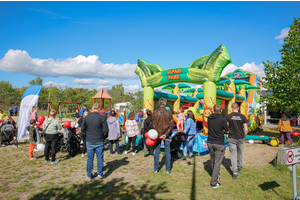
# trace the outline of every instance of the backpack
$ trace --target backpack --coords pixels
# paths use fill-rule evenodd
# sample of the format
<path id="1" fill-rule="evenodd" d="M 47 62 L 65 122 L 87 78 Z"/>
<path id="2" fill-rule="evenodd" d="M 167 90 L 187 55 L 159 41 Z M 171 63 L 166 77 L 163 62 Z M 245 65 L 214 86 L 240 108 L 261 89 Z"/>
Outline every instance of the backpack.
<path id="1" fill-rule="evenodd" d="M 1 132 L 4 133 L 9 134 L 14 133 L 15 130 L 13 125 L 11 121 L 5 121 L 7 122 L 3 122 L 1 126 Z"/>

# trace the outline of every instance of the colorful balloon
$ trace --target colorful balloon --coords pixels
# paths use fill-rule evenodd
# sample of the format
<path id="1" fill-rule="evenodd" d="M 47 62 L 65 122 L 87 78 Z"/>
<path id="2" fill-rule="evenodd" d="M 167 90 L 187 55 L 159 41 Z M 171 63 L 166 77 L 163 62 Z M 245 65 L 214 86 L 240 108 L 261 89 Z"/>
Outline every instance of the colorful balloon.
<path id="1" fill-rule="evenodd" d="M 149 138 L 148 132 L 145 133 L 145 138 Z"/>
<path id="2" fill-rule="evenodd" d="M 64 126 L 66 128 L 70 128 L 71 126 L 71 125 L 70 121 L 65 121 Z"/>
<path id="3" fill-rule="evenodd" d="M 146 140 L 146 144 L 149 146 L 153 146 L 155 144 L 157 140 L 155 139 L 147 138 Z"/>
<path id="4" fill-rule="evenodd" d="M 294 131 L 293 133 L 292 131 L 292 135 L 295 137 L 298 137 L 299 135 L 299 133 Z"/>
<path id="5" fill-rule="evenodd" d="M 37 120 L 38 122 L 43 123 L 45 119 L 46 118 L 42 115 L 40 115 Z"/>
<path id="6" fill-rule="evenodd" d="M 150 129 L 152 130 L 149 130 L 148 134 L 150 139 L 154 139 L 152 140 L 157 139 L 158 135 L 158 132 L 154 129 Z"/>

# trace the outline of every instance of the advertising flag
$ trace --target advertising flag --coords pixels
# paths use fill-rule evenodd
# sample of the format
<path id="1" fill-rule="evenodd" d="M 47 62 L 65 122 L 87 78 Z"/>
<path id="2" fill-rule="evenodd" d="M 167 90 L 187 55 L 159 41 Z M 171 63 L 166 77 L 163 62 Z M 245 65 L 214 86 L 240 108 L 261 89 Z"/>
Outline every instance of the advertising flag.
<path id="1" fill-rule="evenodd" d="M 29 87 L 28 87 L 24 93 L 22 99 L 20 107 L 19 116 L 18 131 L 18 135 L 17 139 L 19 140 L 24 139 L 28 139 L 29 137 L 29 133 L 26 128 L 31 124 L 29 124 L 30 118 L 30 113 L 32 112 L 32 108 L 33 106 L 37 106 L 39 97 L 42 87 L 43 86 L 37 85 L 33 85 Z"/>

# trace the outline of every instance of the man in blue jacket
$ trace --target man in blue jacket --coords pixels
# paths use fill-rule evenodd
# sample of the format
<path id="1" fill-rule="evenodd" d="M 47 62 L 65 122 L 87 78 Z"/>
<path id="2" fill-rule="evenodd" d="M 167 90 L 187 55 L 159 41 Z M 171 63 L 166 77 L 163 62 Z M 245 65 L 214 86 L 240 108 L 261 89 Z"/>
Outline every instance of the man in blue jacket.
<path id="1" fill-rule="evenodd" d="M 93 166 L 93 162 L 95 153 L 96 153 L 97 163 L 97 175 L 99 179 L 103 179 L 104 178 L 103 173 L 103 167 L 104 145 L 104 141 L 108 136 L 108 130 L 107 119 L 99 114 L 98 112 L 99 108 L 99 103 L 94 103 L 96 104 L 93 104 L 92 112 L 93 113 L 83 118 L 83 120 L 81 128 L 82 134 L 86 136 L 87 158 L 87 176 L 90 180 L 92 178 Z"/>

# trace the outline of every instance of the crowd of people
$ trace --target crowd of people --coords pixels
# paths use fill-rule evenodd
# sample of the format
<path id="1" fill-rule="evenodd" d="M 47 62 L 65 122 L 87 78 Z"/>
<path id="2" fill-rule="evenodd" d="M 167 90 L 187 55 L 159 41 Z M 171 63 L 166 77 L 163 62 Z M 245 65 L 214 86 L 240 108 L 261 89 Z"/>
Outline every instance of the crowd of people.
<path id="1" fill-rule="evenodd" d="M 159 157 L 162 141 L 164 141 L 165 161 L 167 174 L 171 174 L 171 153 L 172 131 L 174 127 L 178 127 L 178 131 L 185 135 L 185 139 L 183 143 L 183 155 L 182 159 L 192 158 L 193 154 L 193 149 L 196 133 L 196 122 L 195 117 L 192 111 L 188 111 L 186 119 L 180 108 L 178 111 L 178 121 L 177 126 L 174 122 L 172 112 L 166 108 L 167 99 L 160 98 L 159 103 L 160 107 L 154 111 L 148 110 L 143 114 L 143 110 L 129 113 L 129 114 L 123 129 L 121 129 L 115 108 L 113 108 L 107 113 L 99 107 L 98 103 L 94 103 L 90 113 L 86 106 L 78 113 L 78 131 L 84 144 L 82 150 L 82 157 L 85 157 L 85 152 L 87 152 L 87 164 L 86 168 L 87 176 L 90 179 L 96 176 L 101 179 L 104 179 L 103 170 L 104 149 L 106 138 L 109 142 L 109 150 L 110 154 L 114 153 L 113 146 L 115 143 L 117 155 L 121 155 L 120 144 L 120 138 L 127 134 L 127 144 L 124 154 L 128 154 L 131 146 L 132 155 L 136 156 L 136 139 L 143 135 L 144 156 L 154 155 L 154 163 L 153 170 L 156 175 L 159 170 Z M 220 168 L 225 152 L 225 141 L 224 134 L 226 135 L 229 148 L 232 170 L 232 178 L 237 180 L 238 174 L 242 169 L 243 163 L 243 150 L 246 136 L 248 132 L 247 123 L 247 118 L 239 112 L 239 105 L 235 103 L 231 105 L 233 112 L 224 118 L 222 116 L 222 106 L 217 103 L 214 107 L 214 112 L 208 118 L 208 134 L 207 143 L 210 154 L 212 173 L 210 184 L 212 188 L 217 188 L 222 185 L 218 182 L 220 178 Z M 51 110 L 49 118 L 45 120 L 41 129 L 37 117 L 38 107 L 34 106 L 30 115 L 30 124 L 27 128 L 30 134 L 28 153 L 30 160 L 37 160 L 33 155 L 35 143 L 40 144 L 42 132 L 46 141 L 44 152 L 45 156 L 45 162 L 58 163 L 55 157 L 58 131 L 62 128 L 59 121 L 55 119 L 55 111 Z M 281 133 L 281 140 L 284 141 L 285 134 L 292 145 L 293 144 L 290 135 L 290 121 L 283 115 L 278 128 Z M 158 137 L 154 145 L 151 146 L 147 145 L 145 134 L 153 128 L 157 131 Z M 97 173 L 93 175 L 93 161 L 96 154 L 97 161 Z M 51 160 L 49 157 L 50 147 L 51 149 Z"/>

